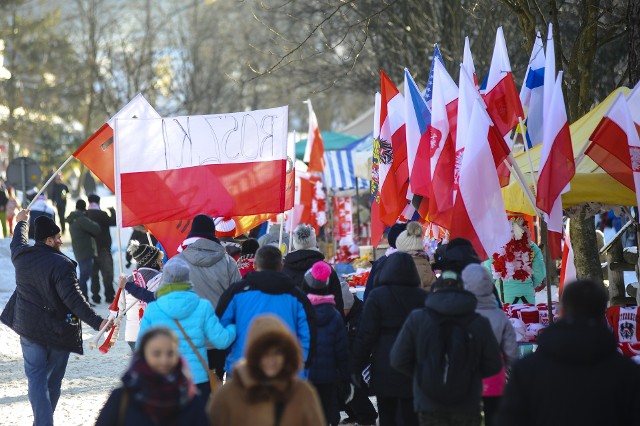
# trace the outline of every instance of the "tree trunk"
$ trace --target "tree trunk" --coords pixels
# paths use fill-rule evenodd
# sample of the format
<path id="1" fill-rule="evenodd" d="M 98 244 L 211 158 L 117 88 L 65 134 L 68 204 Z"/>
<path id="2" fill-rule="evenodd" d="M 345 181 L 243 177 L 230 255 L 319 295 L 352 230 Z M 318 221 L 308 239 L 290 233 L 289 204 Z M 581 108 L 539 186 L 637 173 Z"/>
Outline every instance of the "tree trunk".
<path id="1" fill-rule="evenodd" d="M 633 87 L 640 79 L 640 3 L 636 0 L 628 0 L 627 27 L 629 34 L 629 77 L 630 87 Z"/>
<path id="2" fill-rule="evenodd" d="M 592 279 L 598 281 L 603 280 L 602 271 L 600 265 L 595 232 L 595 227 L 594 216 L 586 214 L 584 210 L 580 210 L 580 212 L 570 219 L 570 236 L 572 245 L 574 252 L 574 260 L 578 279 Z"/>

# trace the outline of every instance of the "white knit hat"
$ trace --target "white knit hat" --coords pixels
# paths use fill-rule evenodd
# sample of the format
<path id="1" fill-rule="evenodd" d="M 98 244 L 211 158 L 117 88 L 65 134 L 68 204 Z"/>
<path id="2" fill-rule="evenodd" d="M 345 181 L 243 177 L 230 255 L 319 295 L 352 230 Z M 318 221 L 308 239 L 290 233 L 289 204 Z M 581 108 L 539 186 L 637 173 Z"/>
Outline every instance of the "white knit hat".
<path id="1" fill-rule="evenodd" d="M 406 229 L 397 237 L 396 244 L 397 250 L 403 252 L 420 251 L 424 251 L 422 226 L 417 222 L 413 221 L 408 223 Z"/>
<path id="2" fill-rule="evenodd" d="M 214 220 L 215 225 L 216 237 L 234 237 L 236 232 L 236 224 L 233 218 L 227 217 L 221 217 Z"/>
<path id="3" fill-rule="evenodd" d="M 313 249 L 317 248 L 316 234 L 314 228 L 309 225 L 305 224 L 299 224 L 295 229 L 293 233 L 293 246 L 295 250 L 309 249 Z"/>

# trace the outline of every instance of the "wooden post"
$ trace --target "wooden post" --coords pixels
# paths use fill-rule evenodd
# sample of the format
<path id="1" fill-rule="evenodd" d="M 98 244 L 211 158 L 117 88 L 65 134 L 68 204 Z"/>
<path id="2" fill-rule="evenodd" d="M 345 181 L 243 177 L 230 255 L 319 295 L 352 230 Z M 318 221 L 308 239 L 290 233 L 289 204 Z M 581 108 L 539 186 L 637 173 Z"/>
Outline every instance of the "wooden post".
<path id="1" fill-rule="evenodd" d="M 624 271 L 612 267 L 613 264 L 622 263 L 624 262 L 622 240 L 618 238 L 613 243 L 607 253 L 609 288 L 609 296 L 612 303 L 615 301 L 625 297 L 624 278 Z"/>

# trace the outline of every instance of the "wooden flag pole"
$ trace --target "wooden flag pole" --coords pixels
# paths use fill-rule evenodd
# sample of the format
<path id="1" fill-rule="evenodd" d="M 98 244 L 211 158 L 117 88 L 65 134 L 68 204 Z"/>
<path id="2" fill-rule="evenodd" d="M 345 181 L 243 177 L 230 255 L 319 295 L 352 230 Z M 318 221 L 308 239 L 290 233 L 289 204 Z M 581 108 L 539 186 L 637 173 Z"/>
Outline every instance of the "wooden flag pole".
<path id="1" fill-rule="evenodd" d="M 26 208 L 28 211 L 37 199 L 44 191 L 53 180 L 58 173 L 74 158 L 73 156 L 69 156 L 61 166 L 55 171 L 41 188 L 39 191 L 30 202 Z M 61 218 L 62 221 L 65 218 Z"/>

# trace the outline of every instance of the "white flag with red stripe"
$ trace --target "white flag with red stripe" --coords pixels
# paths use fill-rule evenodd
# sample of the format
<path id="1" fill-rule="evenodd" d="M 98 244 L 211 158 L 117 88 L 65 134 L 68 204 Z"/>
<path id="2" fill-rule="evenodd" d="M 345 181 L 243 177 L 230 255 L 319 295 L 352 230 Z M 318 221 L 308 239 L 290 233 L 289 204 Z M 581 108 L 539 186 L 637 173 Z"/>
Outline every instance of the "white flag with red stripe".
<path id="1" fill-rule="evenodd" d="M 465 69 L 471 78 L 473 82 L 475 87 L 478 88 L 478 83 L 475 66 L 470 48 L 470 44 L 468 36 L 465 37 L 465 41 L 463 55 L 463 60 L 462 65 Z"/>
<path id="2" fill-rule="evenodd" d="M 284 212 L 292 207 L 293 197 L 286 197 L 287 174 L 287 106 L 271 109 L 229 114 L 178 117 L 142 120 L 118 119 L 115 124 L 115 145 L 116 193 L 119 204 L 128 206 L 117 219 L 123 226 L 190 218 L 202 213 L 212 216 L 234 216 Z"/>
<path id="3" fill-rule="evenodd" d="M 502 141 L 484 107 L 480 101 L 476 99 L 471 116 L 465 149 L 460 170 L 458 194 L 454 210 L 455 220 L 451 229 L 451 237 L 464 237 L 470 241 L 481 258 L 485 259 L 490 255 L 497 252 L 511 240 L 511 230 L 506 213 L 496 169 L 494 156 L 499 154 L 493 150 L 503 145 Z M 503 159 L 506 152 L 502 151 Z"/>
<path id="4" fill-rule="evenodd" d="M 564 239 L 564 244 L 562 258 L 560 279 L 559 282 L 559 295 L 561 296 L 564 286 L 569 283 L 577 279 L 577 271 L 575 265 L 574 258 L 574 254 L 570 240 L 569 232 L 567 232 Z M 567 221 L 567 228 L 569 228 L 569 221 Z"/>
<path id="5" fill-rule="evenodd" d="M 324 156 L 325 151 L 324 144 L 318 124 L 317 118 L 312 106 L 311 100 L 309 98 L 307 101 L 309 113 L 308 134 L 307 143 L 303 160 L 308 164 L 307 172 L 314 172 L 323 173 L 326 164 Z"/>
<path id="6" fill-rule="evenodd" d="M 560 248 L 562 236 L 562 207 L 561 194 L 569 190 L 569 183 L 575 174 L 575 165 L 570 133 L 562 91 L 562 71 L 556 79 L 551 100 L 544 117 L 543 140 L 539 168 L 538 189 L 536 203 L 537 207 L 544 212 L 549 231 L 549 245 L 553 258 L 558 258 L 561 254 Z"/>

